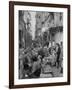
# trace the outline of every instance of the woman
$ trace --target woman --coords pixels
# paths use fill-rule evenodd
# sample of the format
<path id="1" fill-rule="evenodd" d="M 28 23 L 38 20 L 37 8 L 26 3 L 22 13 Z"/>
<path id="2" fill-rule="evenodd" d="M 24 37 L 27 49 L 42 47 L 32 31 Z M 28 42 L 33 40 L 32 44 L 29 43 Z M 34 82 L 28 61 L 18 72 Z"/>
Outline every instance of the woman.
<path id="1" fill-rule="evenodd" d="M 50 63 L 51 61 L 51 66 L 55 66 L 56 60 L 56 58 L 57 56 L 55 51 L 52 47 L 49 52 L 50 53 L 49 57 Z"/>

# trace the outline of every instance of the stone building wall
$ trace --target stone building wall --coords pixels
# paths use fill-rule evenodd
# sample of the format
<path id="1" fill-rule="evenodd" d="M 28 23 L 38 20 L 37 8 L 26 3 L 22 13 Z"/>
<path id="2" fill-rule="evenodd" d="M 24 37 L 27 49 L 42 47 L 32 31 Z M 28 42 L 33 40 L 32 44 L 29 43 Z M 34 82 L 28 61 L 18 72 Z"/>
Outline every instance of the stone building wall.
<path id="1" fill-rule="evenodd" d="M 59 12 L 53 12 L 55 13 L 51 12 L 36 12 L 36 31 L 35 35 L 36 37 L 40 35 L 43 35 L 44 32 L 49 32 L 47 31 L 51 29 L 49 28 L 59 27 L 63 27 L 63 13 Z M 59 38 L 57 34 L 58 33 L 57 31 L 56 36 L 54 35 L 55 36 L 54 38 L 51 34 L 51 38 L 52 36 L 53 38 L 54 39 L 58 38 L 58 40 L 55 41 L 57 41 L 60 39 Z M 54 32 L 54 31 L 52 28 L 53 32 Z M 56 28 L 56 30 L 57 30 L 57 29 Z M 55 30 L 55 32 L 56 32 L 56 31 Z M 62 35 L 61 36 L 62 38 Z"/>

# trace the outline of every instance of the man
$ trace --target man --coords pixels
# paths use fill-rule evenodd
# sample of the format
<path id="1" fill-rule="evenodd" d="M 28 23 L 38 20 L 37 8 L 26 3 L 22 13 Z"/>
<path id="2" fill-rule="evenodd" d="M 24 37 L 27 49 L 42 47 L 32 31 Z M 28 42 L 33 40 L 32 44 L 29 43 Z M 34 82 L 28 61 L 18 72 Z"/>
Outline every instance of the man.
<path id="1" fill-rule="evenodd" d="M 57 60 L 56 58 L 57 63 L 57 67 L 60 67 L 60 61 L 59 58 L 60 60 L 60 55 L 61 51 L 60 46 L 57 42 L 56 44 L 56 48 Z"/>
<path id="2" fill-rule="evenodd" d="M 32 78 L 36 78 L 40 77 L 41 71 L 41 60 L 39 56 L 38 55 L 38 59 L 35 55 L 32 59 L 33 60 L 32 69 L 31 73 L 28 75 Z"/>

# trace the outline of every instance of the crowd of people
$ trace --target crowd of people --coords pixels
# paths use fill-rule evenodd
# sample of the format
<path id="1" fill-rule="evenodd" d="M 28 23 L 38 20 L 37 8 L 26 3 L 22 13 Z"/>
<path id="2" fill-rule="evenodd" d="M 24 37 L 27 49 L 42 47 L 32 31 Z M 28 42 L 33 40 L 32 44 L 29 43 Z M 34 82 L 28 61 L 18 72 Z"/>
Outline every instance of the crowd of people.
<path id="1" fill-rule="evenodd" d="M 19 52 L 19 79 L 32 78 L 40 78 L 41 76 L 41 74 L 49 73 L 53 76 L 51 77 L 55 77 L 54 72 L 54 70 L 52 70 L 45 72 L 45 68 L 48 64 L 51 68 L 51 69 L 55 67 L 56 69 L 60 70 L 60 73 L 63 74 L 63 63 L 62 65 L 63 61 L 63 42 L 57 43 L 56 44 L 54 40 L 53 42 L 47 42 L 43 45 L 42 46 L 39 42 L 38 44 L 32 43 L 33 44 L 29 47 L 20 49 Z"/>

